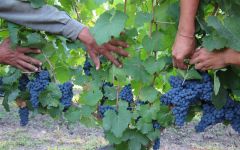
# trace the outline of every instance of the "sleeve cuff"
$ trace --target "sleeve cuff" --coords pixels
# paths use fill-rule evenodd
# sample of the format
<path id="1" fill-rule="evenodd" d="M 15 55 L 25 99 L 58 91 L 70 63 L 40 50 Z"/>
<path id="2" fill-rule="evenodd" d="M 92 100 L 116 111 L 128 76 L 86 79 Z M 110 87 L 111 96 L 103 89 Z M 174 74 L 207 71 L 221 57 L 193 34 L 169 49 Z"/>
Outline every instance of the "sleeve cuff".
<path id="1" fill-rule="evenodd" d="M 70 19 L 66 25 L 65 26 L 63 30 L 63 35 L 66 37 L 72 39 L 70 40 L 75 40 L 77 39 L 79 34 L 85 26 L 77 21 L 73 19 Z"/>

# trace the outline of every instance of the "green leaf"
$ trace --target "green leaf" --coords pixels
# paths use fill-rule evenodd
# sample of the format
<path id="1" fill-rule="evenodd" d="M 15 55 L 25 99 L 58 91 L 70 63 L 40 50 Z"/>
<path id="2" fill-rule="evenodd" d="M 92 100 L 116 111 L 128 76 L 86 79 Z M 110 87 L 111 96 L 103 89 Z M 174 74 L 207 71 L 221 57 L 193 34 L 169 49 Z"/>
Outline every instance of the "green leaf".
<path id="1" fill-rule="evenodd" d="M 100 89 L 99 89 L 97 84 L 92 82 L 93 83 L 88 84 L 89 88 L 88 90 L 83 92 L 80 97 L 80 99 L 81 103 L 87 105 L 91 106 L 95 106 L 102 97 L 103 95 Z"/>
<path id="2" fill-rule="evenodd" d="M 9 93 L 8 98 L 8 102 L 11 102 L 16 100 L 20 93 L 20 90 L 19 89 L 15 89 Z"/>
<path id="3" fill-rule="evenodd" d="M 129 147 L 129 149 L 134 150 L 142 147 L 141 146 L 141 145 L 146 146 L 148 146 L 146 145 L 150 142 L 149 140 L 145 135 L 141 133 L 137 130 L 131 130 L 129 129 L 125 131 L 122 137 L 123 141 L 129 141 L 128 145 Z M 134 146 L 134 143 L 138 145 L 139 146 Z"/>
<path id="4" fill-rule="evenodd" d="M 8 29 L 10 37 L 11 43 L 11 45 L 15 48 L 18 44 L 19 39 L 19 35 L 18 34 L 20 30 L 20 26 L 17 25 L 13 23 L 8 22 Z"/>
<path id="5" fill-rule="evenodd" d="M 226 47 L 227 43 L 227 40 L 224 38 L 217 36 L 219 35 L 214 34 L 214 35 L 207 36 L 203 38 L 203 46 L 209 50 L 210 51 L 212 51 L 217 49 L 221 49 L 225 47 Z"/>
<path id="6" fill-rule="evenodd" d="M 80 117 L 81 113 L 80 109 L 72 107 L 68 108 L 68 109 L 66 113 L 64 113 L 65 118 L 69 121 L 67 122 L 74 123 L 80 120 Z"/>
<path id="7" fill-rule="evenodd" d="M 216 96 L 219 92 L 221 84 L 218 76 L 217 75 L 217 71 L 215 71 L 214 74 L 214 92 Z"/>
<path id="8" fill-rule="evenodd" d="M 104 94 L 107 98 L 108 96 L 108 100 L 116 100 L 117 96 L 117 89 L 115 87 L 111 87 L 108 86 L 104 87 L 105 94 Z"/>
<path id="9" fill-rule="evenodd" d="M 108 111 L 105 113 L 105 117 L 103 119 L 103 126 L 106 131 L 111 130 L 112 133 L 117 137 L 121 137 L 123 133 L 127 128 L 129 123 L 130 123 L 131 119 L 131 114 L 127 109 L 128 105 L 125 103 L 121 102 L 120 101 L 119 106 L 118 114 L 115 113 L 117 112 L 112 111 Z"/>
<path id="10" fill-rule="evenodd" d="M 109 142 L 111 144 L 120 144 L 122 141 L 121 137 L 119 138 L 116 137 L 116 135 L 115 137 L 113 133 L 108 131 L 109 132 L 105 131 L 104 133 L 106 137 L 106 138 Z"/>
<path id="11" fill-rule="evenodd" d="M 8 97 L 5 92 L 5 96 L 3 100 L 2 105 L 3 105 L 5 110 L 8 112 L 10 112 L 10 108 L 8 102 Z"/>
<path id="12" fill-rule="evenodd" d="M 239 26 L 238 22 L 240 21 L 239 17 L 226 17 L 221 23 L 220 21 L 217 17 L 213 16 L 209 16 L 207 20 L 208 25 L 215 29 L 215 30 L 222 39 L 221 38 L 221 41 L 226 42 L 223 40 L 224 38 L 227 42 L 227 45 L 226 43 L 225 47 L 232 48 L 236 50 L 240 51 L 240 35 Z M 218 44 L 217 46 L 219 46 Z"/>
<path id="13" fill-rule="evenodd" d="M 160 50 L 161 40 L 162 34 L 159 32 L 155 31 L 154 33 L 153 31 L 152 37 L 150 37 L 147 35 L 144 37 L 142 41 L 144 49 L 148 51 L 149 52 L 156 51 Z"/>
<path id="14" fill-rule="evenodd" d="M 28 34 L 27 37 L 27 42 L 23 44 L 22 45 L 22 46 L 41 49 L 44 47 L 45 47 L 46 42 L 42 36 L 40 34 L 36 33 L 30 33 L 32 34 Z"/>
<path id="15" fill-rule="evenodd" d="M 100 16 L 95 25 L 94 28 L 91 29 L 91 32 L 94 37 L 96 40 L 98 44 L 102 44 L 110 40 L 112 36 L 117 37 L 119 37 L 121 31 L 122 32 L 124 30 L 124 26 L 127 19 L 127 16 L 122 12 L 118 11 L 114 11 L 113 15 L 112 13 L 111 15 L 110 11 L 106 11 Z"/>
<path id="16" fill-rule="evenodd" d="M 148 73 L 150 73 L 152 75 L 157 72 L 159 72 L 163 70 L 167 62 L 166 63 L 166 59 L 160 59 L 156 60 L 154 57 L 150 57 L 143 63 L 145 64 L 143 64 Z"/>
<path id="17" fill-rule="evenodd" d="M 62 115 L 62 114 L 64 107 L 63 106 L 61 107 L 51 107 L 47 110 L 51 117 L 54 118 L 59 119 Z"/>
<path id="18" fill-rule="evenodd" d="M 44 107 L 48 106 L 49 107 L 58 107 L 59 105 L 60 99 L 62 96 L 62 94 L 57 84 L 53 83 L 50 83 L 44 91 L 40 93 L 39 97 L 39 101 L 42 105 Z"/>
<path id="19" fill-rule="evenodd" d="M 146 83 L 150 84 L 153 78 L 153 76 L 152 76 L 146 71 L 144 66 L 143 65 L 142 61 L 137 57 L 133 57 L 129 59 L 127 59 L 124 61 L 124 65 L 123 70 L 135 80 L 145 83 Z"/>
<path id="20" fill-rule="evenodd" d="M 177 70 L 177 71 L 184 79 L 185 80 L 199 79 L 200 81 L 202 78 L 202 77 L 198 72 L 198 71 L 193 68 L 189 69 L 191 70 Z"/>
<path id="21" fill-rule="evenodd" d="M 142 132 L 144 134 L 146 134 L 154 129 L 153 128 L 152 122 L 148 123 L 144 122 L 144 121 L 142 118 L 138 120 L 137 125 L 136 125 L 138 130 Z"/>
<path id="22" fill-rule="evenodd" d="M 158 98 L 158 94 L 159 92 L 153 87 L 145 87 L 141 89 L 139 97 L 141 100 L 146 101 L 152 102 L 156 100 Z"/>
<path id="23" fill-rule="evenodd" d="M 161 105 L 158 113 L 157 114 L 157 119 L 161 126 L 166 127 L 170 126 L 173 122 L 173 116 L 171 110 L 167 107 L 169 106 L 163 106 Z"/>
<path id="24" fill-rule="evenodd" d="M 145 23 L 149 22 L 150 23 L 152 19 L 152 15 L 150 13 L 144 12 L 137 12 L 136 16 L 135 21 L 136 26 L 143 26 L 144 24 Z"/>
<path id="25" fill-rule="evenodd" d="M 212 98 L 212 102 L 217 109 L 221 109 L 225 105 L 227 101 L 227 97 L 228 93 L 226 89 L 225 89 L 221 86 L 219 91 L 217 95 L 213 94 Z"/>
<path id="26" fill-rule="evenodd" d="M 18 81 L 18 80 L 21 76 L 22 75 L 20 70 L 14 68 L 10 68 L 12 69 L 8 72 L 7 76 L 4 76 L 2 80 L 3 82 L 3 84 L 11 85 L 16 82 Z"/>

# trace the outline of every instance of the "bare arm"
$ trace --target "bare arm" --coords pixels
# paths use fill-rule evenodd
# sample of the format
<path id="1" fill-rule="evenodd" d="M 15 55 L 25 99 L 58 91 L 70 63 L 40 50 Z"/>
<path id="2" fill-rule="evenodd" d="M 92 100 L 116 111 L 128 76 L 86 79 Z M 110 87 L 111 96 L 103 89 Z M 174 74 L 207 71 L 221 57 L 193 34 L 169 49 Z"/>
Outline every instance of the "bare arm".
<path id="1" fill-rule="evenodd" d="M 210 52 L 205 48 L 201 48 L 193 54 L 192 58 L 190 61 L 191 64 L 194 64 L 196 69 L 204 71 L 214 69 L 219 69 L 224 68 L 229 65 L 234 65 L 240 67 L 240 52 L 238 52 L 232 49 L 227 48 L 227 49 L 220 51 L 216 51 Z"/>
<path id="2" fill-rule="evenodd" d="M 199 0 L 181 0 L 180 3 L 180 19 L 178 28 L 178 32 L 187 36 L 194 36 L 195 30 L 195 18 L 197 11 L 199 3 Z"/>
<path id="3" fill-rule="evenodd" d="M 184 59 L 189 58 L 192 54 L 194 51 L 196 46 L 195 41 L 194 35 L 195 31 L 195 18 L 197 11 L 199 3 L 199 0 L 181 0 L 180 3 L 180 17 L 177 35 L 176 36 L 175 42 L 172 49 L 173 61 L 174 66 L 181 69 L 186 69 L 187 67 L 184 63 Z"/>

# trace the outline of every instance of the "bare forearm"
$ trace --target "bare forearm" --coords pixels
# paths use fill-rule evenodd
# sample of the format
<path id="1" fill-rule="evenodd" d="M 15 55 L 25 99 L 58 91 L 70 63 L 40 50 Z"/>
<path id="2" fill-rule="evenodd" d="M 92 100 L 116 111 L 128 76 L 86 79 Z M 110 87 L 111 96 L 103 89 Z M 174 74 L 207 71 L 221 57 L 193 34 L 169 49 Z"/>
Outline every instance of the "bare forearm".
<path id="1" fill-rule="evenodd" d="M 197 11 L 199 3 L 199 0 L 180 0 L 180 18 L 178 30 L 180 33 L 191 36 L 194 35 L 195 29 L 195 18 Z"/>
<path id="2" fill-rule="evenodd" d="M 238 52 L 232 49 L 228 49 L 226 50 L 225 50 L 224 55 L 224 57 L 225 55 L 224 60 L 227 65 L 234 65 L 240 67 L 240 52 Z"/>

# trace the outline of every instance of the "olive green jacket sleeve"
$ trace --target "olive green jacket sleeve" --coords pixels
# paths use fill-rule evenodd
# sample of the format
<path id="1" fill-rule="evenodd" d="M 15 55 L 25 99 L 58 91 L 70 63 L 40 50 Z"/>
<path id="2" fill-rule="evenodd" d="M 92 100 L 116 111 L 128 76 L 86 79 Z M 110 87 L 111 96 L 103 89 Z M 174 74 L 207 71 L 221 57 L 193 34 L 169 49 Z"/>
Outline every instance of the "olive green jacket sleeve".
<path id="1" fill-rule="evenodd" d="M 52 6 L 46 5 L 40 8 L 36 9 L 32 8 L 30 4 L 26 2 L 22 2 L 18 0 L 0 0 L 0 18 L 7 20 L 11 22 L 25 26 L 31 28 L 35 30 L 41 30 L 56 34 L 60 34 L 64 36 L 73 40 L 77 39 L 78 35 L 81 31 L 83 29 L 84 25 L 73 19 L 67 15 L 65 11 L 60 11 L 56 8 Z"/>

